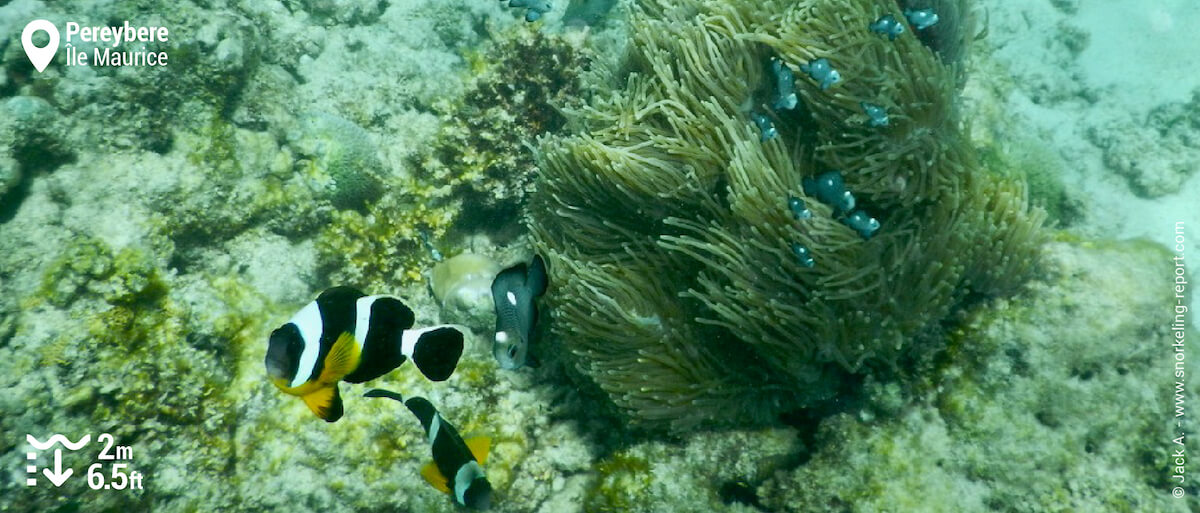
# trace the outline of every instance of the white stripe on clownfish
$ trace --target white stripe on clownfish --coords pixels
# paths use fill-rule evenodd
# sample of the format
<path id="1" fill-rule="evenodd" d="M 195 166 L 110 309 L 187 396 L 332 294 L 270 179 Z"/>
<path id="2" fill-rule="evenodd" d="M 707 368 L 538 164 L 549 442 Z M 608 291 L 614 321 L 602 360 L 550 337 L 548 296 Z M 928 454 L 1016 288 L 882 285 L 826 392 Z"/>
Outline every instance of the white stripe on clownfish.
<path id="1" fill-rule="evenodd" d="M 428 440 L 431 446 L 432 446 L 440 431 L 442 421 L 440 413 L 435 413 L 431 421 L 429 430 L 428 435 Z"/>
<path id="2" fill-rule="evenodd" d="M 312 376 L 320 349 L 320 341 L 322 334 L 322 323 L 320 311 L 317 304 L 314 300 L 296 313 L 289 322 L 293 323 L 300 332 L 304 345 L 295 376 L 289 386 L 297 387 L 308 381 Z"/>
<path id="3" fill-rule="evenodd" d="M 368 332 L 370 327 L 370 323 L 373 303 L 378 299 L 387 296 L 379 295 L 371 295 L 358 298 L 355 305 L 356 311 L 355 331 L 354 334 L 356 340 L 360 345 L 363 352 L 365 352 Z"/>
<path id="4" fill-rule="evenodd" d="M 473 460 L 462 465 L 456 472 L 454 480 L 454 492 L 459 504 L 466 504 L 465 494 L 474 480 L 480 477 L 484 477 L 484 473 L 478 462 Z"/>
<path id="5" fill-rule="evenodd" d="M 428 332 L 446 328 L 449 327 L 446 325 L 439 325 L 416 329 L 406 329 L 402 334 L 402 341 L 401 348 L 402 354 L 412 359 L 414 353 L 416 344 L 420 341 L 421 336 Z"/>

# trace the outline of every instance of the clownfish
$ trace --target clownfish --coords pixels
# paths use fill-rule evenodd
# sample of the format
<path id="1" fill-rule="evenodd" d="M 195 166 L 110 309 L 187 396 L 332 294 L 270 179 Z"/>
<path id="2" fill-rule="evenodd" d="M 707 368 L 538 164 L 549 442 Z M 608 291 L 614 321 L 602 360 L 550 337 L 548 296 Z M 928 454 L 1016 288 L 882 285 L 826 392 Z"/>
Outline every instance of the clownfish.
<path id="1" fill-rule="evenodd" d="M 360 383 L 377 378 L 393 370 L 411 358 L 422 374 L 432 381 L 444 381 L 452 374 L 463 351 L 463 333 L 454 327 L 436 326 L 413 330 L 414 314 L 404 303 L 395 297 L 365 294 L 351 287 L 340 286 L 328 289 L 294 315 L 289 321 L 271 333 L 265 361 L 267 372 L 273 384 L 286 394 L 297 396 L 320 418 L 330 422 L 336 421 L 343 415 L 343 406 L 337 385 L 339 381 Z"/>
<path id="2" fill-rule="evenodd" d="M 453 426 L 447 422 L 429 401 L 421 397 L 413 397 L 405 401 L 399 394 L 385 390 L 374 389 L 363 395 L 367 397 L 381 397 L 403 402 L 422 424 L 431 446 L 432 460 L 421 468 L 421 476 L 439 491 L 451 494 L 453 502 L 468 508 L 483 510 L 489 507 L 492 488 L 481 467 L 486 461 L 491 439 L 483 437 L 464 440 Z"/>
<path id="3" fill-rule="evenodd" d="M 905 30 L 904 26 L 892 14 L 885 14 L 872 23 L 868 25 L 869 30 L 875 33 L 887 36 L 890 41 L 893 41 L 902 34 Z"/>

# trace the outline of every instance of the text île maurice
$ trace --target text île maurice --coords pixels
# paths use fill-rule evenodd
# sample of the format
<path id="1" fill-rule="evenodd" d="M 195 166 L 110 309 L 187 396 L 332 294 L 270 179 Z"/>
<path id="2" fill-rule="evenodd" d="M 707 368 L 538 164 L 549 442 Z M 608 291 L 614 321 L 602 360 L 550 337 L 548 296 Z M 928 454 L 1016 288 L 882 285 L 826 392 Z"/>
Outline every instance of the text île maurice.
<path id="1" fill-rule="evenodd" d="M 126 21 L 120 26 L 85 27 L 73 22 L 67 22 L 66 38 L 67 46 L 66 50 L 68 65 L 117 66 L 166 66 L 169 56 L 164 51 L 146 51 L 144 45 L 138 50 L 119 51 L 114 49 L 125 43 L 141 43 L 168 42 L 169 33 L 167 27 L 133 27 Z M 71 42 L 75 36 L 84 42 L 97 43 L 105 43 L 106 47 L 95 46 L 91 56 L 72 47 Z"/>

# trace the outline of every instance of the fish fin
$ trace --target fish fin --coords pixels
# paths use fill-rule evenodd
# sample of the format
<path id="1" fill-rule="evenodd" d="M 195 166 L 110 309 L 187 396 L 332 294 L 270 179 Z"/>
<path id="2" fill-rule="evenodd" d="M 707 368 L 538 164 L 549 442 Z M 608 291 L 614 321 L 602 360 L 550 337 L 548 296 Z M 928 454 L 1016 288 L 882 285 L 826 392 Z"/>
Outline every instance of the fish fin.
<path id="1" fill-rule="evenodd" d="M 322 383 L 335 383 L 355 370 L 361 360 L 361 348 L 352 333 L 344 332 L 338 338 L 331 348 L 324 361 L 324 367 L 318 381 Z"/>
<path id="2" fill-rule="evenodd" d="M 327 422 L 334 422 L 342 417 L 344 410 L 339 391 L 336 384 L 322 388 L 301 397 L 313 413 Z"/>
<path id="3" fill-rule="evenodd" d="M 372 389 L 364 394 L 364 397 L 379 398 L 389 398 L 402 403 L 404 401 L 401 395 L 397 393 L 382 389 Z"/>
<path id="4" fill-rule="evenodd" d="M 527 272 L 526 279 L 526 285 L 534 298 L 539 297 L 544 294 L 548 286 L 547 268 L 544 261 L 540 255 L 535 254 Z"/>
<path id="5" fill-rule="evenodd" d="M 421 471 L 421 476 L 436 489 L 444 493 L 452 493 L 447 485 L 447 480 L 442 474 L 434 462 L 431 461 L 422 466 Z"/>
<path id="6" fill-rule="evenodd" d="M 468 439 L 464 441 L 471 453 L 479 464 L 485 464 L 490 450 L 490 437 L 482 436 Z"/>
<path id="7" fill-rule="evenodd" d="M 463 333 L 457 329 L 449 326 L 431 328 L 420 334 L 412 350 L 412 360 L 422 374 L 432 381 L 443 381 L 449 378 L 455 369 L 463 350 Z"/>
<path id="8" fill-rule="evenodd" d="M 372 316 L 378 315 L 384 317 L 399 331 L 412 328 L 415 321 L 415 315 L 411 309 L 399 298 L 387 296 L 377 298 L 372 307 Z"/>
<path id="9" fill-rule="evenodd" d="M 321 303 L 338 302 L 348 301 L 351 302 L 366 295 L 363 292 L 353 287 L 347 286 L 334 286 L 324 291 L 317 297 L 317 301 Z"/>

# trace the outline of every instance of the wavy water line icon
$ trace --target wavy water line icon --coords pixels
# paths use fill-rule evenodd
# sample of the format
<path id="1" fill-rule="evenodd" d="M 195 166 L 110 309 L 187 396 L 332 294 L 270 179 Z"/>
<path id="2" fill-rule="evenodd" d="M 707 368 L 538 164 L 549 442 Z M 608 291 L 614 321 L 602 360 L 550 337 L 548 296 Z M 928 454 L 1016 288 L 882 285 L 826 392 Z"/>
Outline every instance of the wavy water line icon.
<path id="1" fill-rule="evenodd" d="M 45 442 L 40 442 L 30 434 L 26 434 L 28 443 L 38 450 L 45 450 L 51 447 L 56 443 L 60 443 L 69 450 L 74 451 L 79 449 L 86 445 L 90 440 L 90 434 L 84 435 L 78 442 L 72 443 L 64 435 L 55 433 Z"/>

